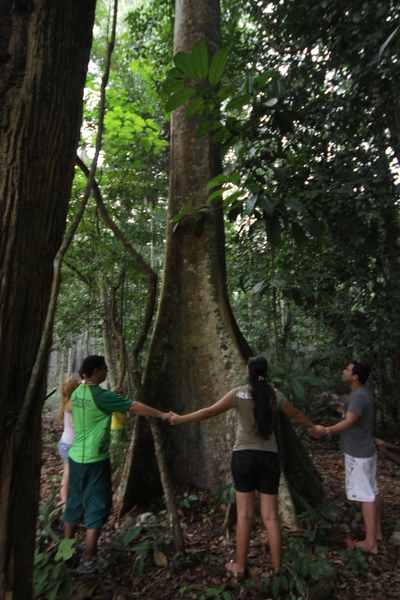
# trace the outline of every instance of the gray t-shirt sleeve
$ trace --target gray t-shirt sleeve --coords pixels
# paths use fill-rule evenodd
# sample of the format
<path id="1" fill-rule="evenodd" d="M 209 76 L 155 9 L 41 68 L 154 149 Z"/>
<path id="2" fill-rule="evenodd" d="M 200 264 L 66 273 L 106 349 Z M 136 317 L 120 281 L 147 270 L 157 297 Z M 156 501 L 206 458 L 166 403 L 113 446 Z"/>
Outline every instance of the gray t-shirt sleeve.
<path id="1" fill-rule="evenodd" d="M 374 416 L 374 404 L 372 399 L 369 395 L 368 389 L 364 386 L 351 393 L 345 404 L 346 412 L 349 411 L 358 416 L 357 421 L 349 428 L 341 433 L 342 448 L 346 454 L 359 458 L 367 458 L 374 455 L 376 451 L 373 434 Z"/>
<path id="2" fill-rule="evenodd" d="M 358 416 L 362 415 L 366 408 L 366 400 L 363 394 L 358 394 L 355 392 L 351 395 L 349 403 L 347 407 L 347 411 L 349 411 Z"/>

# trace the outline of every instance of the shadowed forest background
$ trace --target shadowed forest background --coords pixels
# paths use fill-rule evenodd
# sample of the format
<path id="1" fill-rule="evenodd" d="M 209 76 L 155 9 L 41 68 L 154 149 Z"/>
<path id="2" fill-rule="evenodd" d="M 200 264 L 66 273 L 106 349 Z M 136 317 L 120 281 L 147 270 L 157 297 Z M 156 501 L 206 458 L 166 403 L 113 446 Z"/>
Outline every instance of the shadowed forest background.
<path id="1" fill-rule="evenodd" d="M 264 553 L 261 537 L 255 544 L 253 575 L 245 586 L 232 587 L 220 573 L 225 553 L 231 550 L 223 530 L 230 503 L 229 455 L 234 425 L 229 418 L 176 431 L 153 429 L 142 418 L 126 426 L 122 442 L 113 449 L 115 512 L 104 536 L 104 551 L 112 567 L 103 582 L 76 581 L 66 565 L 75 547 L 60 544 L 60 512 L 56 507 L 59 482 L 57 394 L 44 401 L 92 353 L 104 354 L 109 368 L 107 384 L 159 408 L 186 412 L 206 405 L 245 380 L 245 361 L 251 353 L 266 353 L 272 379 L 293 404 L 321 423 L 333 422 L 332 400 L 345 392 L 339 381 L 344 362 L 354 357 L 371 363 L 370 387 L 376 401 L 376 434 L 398 446 L 400 350 L 400 232 L 399 209 L 400 157 L 400 11 L 395 1 L 306 1 L 185 0 L 84 1 L 5 2 L 0 9 L 0 195 L 2 207 L 0 239 L 0 344 L 4 375 L 0 399 L 0 599 L 12 600 L 36 598 L 308 598 L 393 597 L 398 579 L 398 546 L 387 544 L 377 559 L 338 551 L 347 531 L 360 525 L 344 499 L 340 450 L 335 442 L 310 443 L 282 424 L 288 462 L 287 571 L 273 586 L 262 580 Z M 382 457 L 382 484 L 388 505 L 384 526 L 387 539 L 398 529 L 398 464 Z M 186 552 L 177 552 L 167 523 L 174 503 L 186 542 Z"/>

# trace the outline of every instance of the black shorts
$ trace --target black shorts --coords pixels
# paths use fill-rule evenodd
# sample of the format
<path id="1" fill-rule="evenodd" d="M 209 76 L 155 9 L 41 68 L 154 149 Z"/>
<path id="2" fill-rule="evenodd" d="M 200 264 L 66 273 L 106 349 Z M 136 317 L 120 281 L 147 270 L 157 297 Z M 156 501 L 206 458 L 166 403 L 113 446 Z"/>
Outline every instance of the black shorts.
<path id="1" fill-rule="evenodd" d="M 277 453 L 258 450 L 238 450 L 232 452 L 231 467 L 235 490 L 239 492 L 251 492 L 257 490 L 263 494 L 276 495 L 278 494 L 280 475 L 280 468 L 279 457 Z"/>

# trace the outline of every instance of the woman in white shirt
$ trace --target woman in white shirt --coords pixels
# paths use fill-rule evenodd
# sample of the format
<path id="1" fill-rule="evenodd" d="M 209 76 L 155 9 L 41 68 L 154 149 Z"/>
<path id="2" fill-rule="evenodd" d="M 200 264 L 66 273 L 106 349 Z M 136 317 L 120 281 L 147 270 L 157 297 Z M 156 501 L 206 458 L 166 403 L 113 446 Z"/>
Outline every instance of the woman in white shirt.
<path id="1" fill-rule="evenodd" d="M 60 494 L 61 503 L 65 504 L 68 495 L 69 475 L 69 469 L 68 454 L 74 438 L 74 431 L 72 422 L 71 403 L 71 394 L 80 384 L 80 378 L 74 374 L 73 376 L 63 383 L 60 390 L 61 396 L 59 410 L 59 419 L 63 426 L 63 432 L 58 444 L 58 451 L 60 456 L 63 461 L 63 471 Z"/>

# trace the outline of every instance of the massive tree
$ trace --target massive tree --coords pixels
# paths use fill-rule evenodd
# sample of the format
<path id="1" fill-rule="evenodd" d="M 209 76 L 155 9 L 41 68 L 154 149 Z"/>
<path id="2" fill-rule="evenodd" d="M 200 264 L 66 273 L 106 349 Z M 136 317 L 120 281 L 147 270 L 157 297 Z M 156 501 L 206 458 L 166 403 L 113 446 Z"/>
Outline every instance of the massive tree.
<path id="1" fill-rule="evenodd" d="M 198 136 L 196 119 L 189 119 L 183 106 L 173 113 L 171 124 L 170 187 L 165 267 L 159 309 L 150 348 L 142 393 L 146 402 L 179 412 L 195 410 L 216 400 L 230 389 L 246 380 L 246 359 L 250 353 L 250 348 L 239 331 L 230 307 L 226 286 L 223 215 L 221 205 L 208 202 L 207 183 L 221 171 L 221 162 L 218 148 L 210 135 Z M 233 441 L 232 419 L 229 413 L 204 423 L 168 431 L 168 451 L 175 480 L 185 484 L 217 489 L 228 481 L 229 457 Z M 211 56 L 219 46 L 219 0 L 204 0 L 196 3 L 176 0 L 174 53 L 189 52 L 198 41 L 206 40 Z M 123 505 L 124 510 L 144 497 L 149 479 L 149 462 L 143 457 L 146 450 L 146 434 L 139 422 L 136 444 L 132 444 L 131 467 L 127 469 L 127 483 Z M 317 485 L 317 496 L 321 497 L 321 488 Z"/>
<path id="2" fill-rule="evenodd" d="M 146 402 L 181 412 L 192 410 L 210 403 L 241 381 L 245 375 L 245 360 L 249 350 L 234 321 L 228 300 L 225 279 L 223 217 L 220 205 L 208 206 L 207 182 L 221 170 L 218 149 L 212 142 L 209 136 L 199 137 L 196 132 L 196 122 L 187 118 L 183 107 L 173 113 L 171 124 L 170 185 L 165 268 L 158 316 L 151 344 L 143 389 Z M 225 482 L 232 439 L 226 433 L 226 418 L 222 416 L 199 426 L 193 425 L 172 432 L 169 436 L 172 445 L 169 456 L 175 456 L 174 474 L 177 481 L 210 487 L 221 485 Z M 194 44 L 203 39 L 207 40 L 210 53 L 214 53 L 219 46 L 219 0 L 192 2 L 177 0 L 175 17 L 174 52 L 191 51 Z M 139 493 L 132 474 L 127 496 Z M 183 209 L 190 213 L 176 225 L 174 219 Z"/>
<path id="3" fill-rule="evenodd" d="M 3 374 L 0 395 L 0 598 L 28 600 L 32 594 L 32 567 L 40 473 L 41 409 L 45 393 L 46 367 L 44 363 L 35 385 L 31 403 L 26 402 L 27 390 L 41 337 L 49 299 L 52 278 L 53 260 L 62 239 L 71 187 L 82 112 L 82 96 L 90 49 L 96 0 L 81 2 L 70 0 L 55 2 L 48 0 L 11 0 L 1 3 L 0 14 L 0 94 L 1 98 L 0 137 L 0 197 L 1 209 L 0 232 L 0 347 Z"/>

